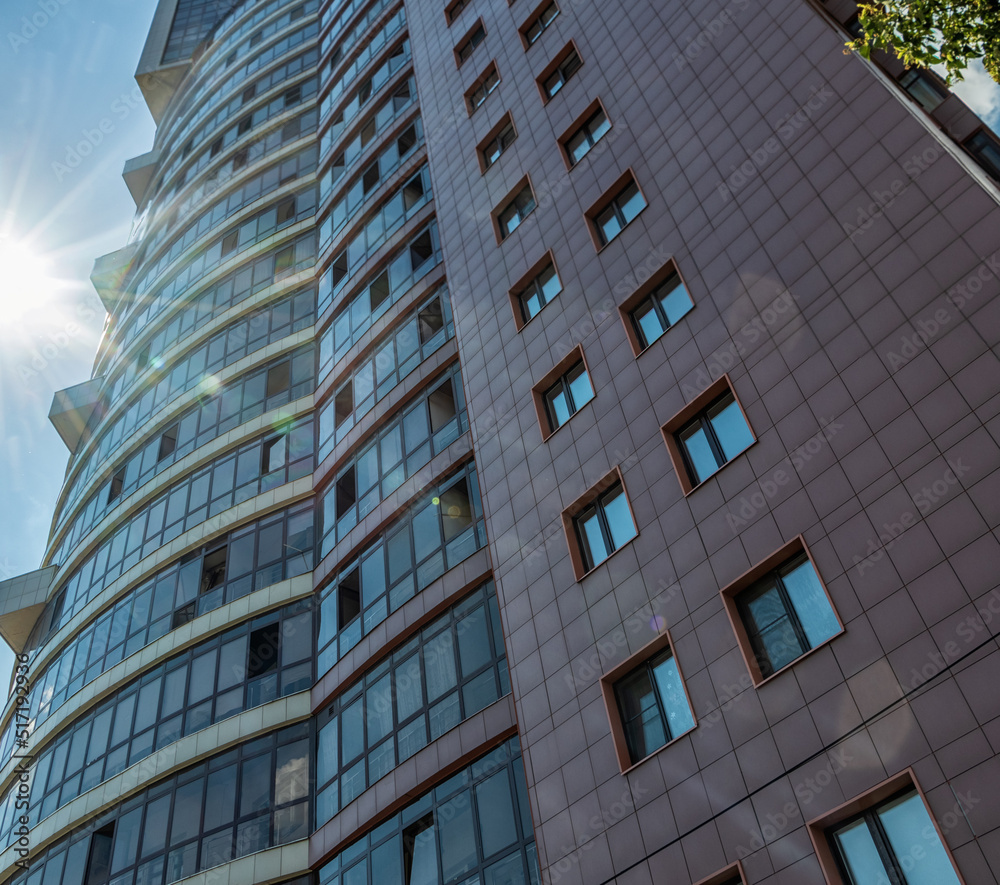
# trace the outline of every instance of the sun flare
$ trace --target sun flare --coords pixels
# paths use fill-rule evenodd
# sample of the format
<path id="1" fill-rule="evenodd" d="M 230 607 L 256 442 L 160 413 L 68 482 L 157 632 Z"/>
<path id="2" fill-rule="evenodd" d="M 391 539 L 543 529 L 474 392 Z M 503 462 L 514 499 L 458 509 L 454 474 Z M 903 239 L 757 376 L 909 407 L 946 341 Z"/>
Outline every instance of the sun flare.
<path id="1" fill-rule="evenodd" d="M 24 243 L 0 238 L 0 266 L 3 270 L 0 280 L 0 327 L 19 322 L 28 314 L 47 307 L 57 293 L 59 283 L 50 276 L 51 271 L 47 262 Z"/>

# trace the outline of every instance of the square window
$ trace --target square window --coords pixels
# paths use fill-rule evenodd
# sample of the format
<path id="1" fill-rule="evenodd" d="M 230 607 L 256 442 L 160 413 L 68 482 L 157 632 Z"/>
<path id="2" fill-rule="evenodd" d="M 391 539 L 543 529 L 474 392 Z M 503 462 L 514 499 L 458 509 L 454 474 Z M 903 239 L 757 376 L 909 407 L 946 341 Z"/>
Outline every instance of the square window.
<path id="1" fill-rule="evenodd" d="M 811 561 L 803 551 L 736 596 L 736 603 L 762 676 L 766 678 L 840 632 L 840 625 Z"/>
<path id="2" fill-rule="evenodd" d="M 615 468 L 580 499 L 563 512 L 562 517 L 568 540 L 576 579 L 581 580 L 591 571 L 635 538 L 638 532 L 626 494 L 621 471 Z"/>
<path id="3" fill-rule="evenodd" d="M 627 313 L 641 351 L 664 335 L 666 331 L 690 311 L 693 307 L 693 301 L 678 274 L 672 274 L 669 279 L 657 286 Z"/>
<path id="4" fill-rule="evenodd" d="M 559 14 L 559 8 L 554 0 L 543 0 L 542 4 L 529 18 L 525 24 L 521 26 L 520 31 L 523 43 L 526 49 L 535 43 Z"/>
<path id="5" fill-rule="evenodd" d="M 724 375 L 711 385 L 665 424 L 662 429 L 668 450 L 684 494 L 688 494 L 754 443 L 756 438 L 736 397 L 728 376 Z"/>
<path id="6" fill-rule="evenodd" d="M 237 133 L 238 137 L 245 134 L 251 130 L 253 123 L 252 115 L 247 115 L 238 122 L 237 127 Z"/>
<path id="7" fill-rule="evenodd" d="M 574 43 L 570 42 L 545 69 L 536 81 L 545 103 L 553 98 L 582 66 L 582 59 Z"/>
<path id="8" fill-rule="evenodd" d="M 720 592 L 754 683 L 759 684 L 796 660 L 840 634 L 844 630 L 826 588 L 800 536 L 782 547 Z"/>
<path id="9" fill-rule="evenodd" d="M 608 707 L 618 761 L 623 771 L 651 755 L 676 738 L 692 730 L 696 723 L 668 633 L 664 632 L 644 648 L 601 678 L 601 685 Z"/>
<path id="10" fill-rule="evenodd" d="M 598 249 L 602 248 L 613 240 L 637 217 L 647 204 L 633 175 L 629 172 L 613 186 L 611 190 L 587 214 L 594 232 Z"/>
<path id="11" fill-rule="evenodd" d="M 472 55 L 477 46 L 485 40 L 486 32 L 481 19 L 480 19 L 458 45 L 455 49 L 456 60 L 458 67 L 461 67 Z"/>
<path id="12" fill-rule="evenodd" d="M 525 179 L 494 213 L 495 232 L 499 243 L 503 241 L 520 226 L 536 207 L 536 203 L 529 180 Z"/>
<path id="13" fill-rule="evenodd" d="M 611 129 L 611 125 L 603 107 L 598 103 L 596 108 L 588 109 L 582 122 L 577 122 L 567 135 L 560 140 L 568 162 L 571 167 L 581 161 L 590 151 Z"/>
<path id="14" fill-rule="evenodd" d="M 225 235 L 222 240 L 221 245 L 221 253 L 222 257 L 225 257 L 237 250 L 239 235 L 239 231 L 235 230 Z"/>
<path id="15" fill-rule="evenodd" d="M 467 4 L 466 0 L 454 0 L 446 7 L 445 12 L 446 20 L 449 27 L 458 18 L 462 11 L 466 8 Z"/>
<path id="16" fill-rule="evenodd" d="M 500 157 L 516 139 L 517 135 L 511 116 L 508 112 L 477 147 L 477 152 L 482 172 L 486 172 Z"/>
<path id="17" fill-rule="evenodd" d="M 499 86 L 500 79 L 496 64 L 493 62 L 465 94 L 467 109 L 470 116 L 485 102 L 487 97 Z"/>
<path id="18" fill-rule="evenodd" d="M 248 148 L 244 148 L 233 154 L 233 172 L 237 171 L 243 168 L 247 165 L 248 161 L 249 152 Z"/>
<path id="19" fill-rule="evenodd" d="M 248 103 L 256 97 L 256 84 L 252 84 L 245 88 L 242 94 L 241 101 L 242 105 Z"/>
<path id="20" fill-rule="evenodd" d="M 952 855 L 916 783 L 912 770 L 907 770 L 809 824 L 809 833 L 827 882 L 845 885 L 866 885 L 877 882 L 911 885 L 960 885 L 961 881 Z"/>
<path id="21" fill-rule="evenodd" d="M 519 331 L 563 290 L 551 253 L 547 253 L 545 257 L 520 280 L 510 292 L 517 327 Z"/>

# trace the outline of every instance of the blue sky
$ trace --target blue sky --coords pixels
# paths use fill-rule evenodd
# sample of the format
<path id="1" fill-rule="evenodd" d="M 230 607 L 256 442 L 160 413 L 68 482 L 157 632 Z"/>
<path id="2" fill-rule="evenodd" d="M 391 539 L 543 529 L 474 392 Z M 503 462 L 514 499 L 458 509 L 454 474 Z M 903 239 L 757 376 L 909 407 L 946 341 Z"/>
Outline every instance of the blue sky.
<path id="1" fill-rule="evenodd" d="M 151 148 L 154 127 L 132 79 L 155 6 L 155 0 L 0 0 L 0 120 L 0 257 L 5 271 L 0 277 L 0 437 L 5 468 L 0 473 L 0 579 L 38 568 L 68 453 L 46 418 L 54 391 L 87 380 L 103 324 L 104 312 L 88 279 L 94 259 L 126 244 L 135 207 L 120 176 L 124 161 Z M 1000 129 L 1000 89 L 978 69 L 958 90 L 978 112 Z M 12 656 L 0 642 L 0 678 L 5 688 Z"/>
<path id="2" fill-rule="evenodd" d="M 0 578 L 37 569 L 69 452 L 46 418 L 54 391 L 88 378 L 105 316 L 88 278 L 95 258 L 125 245 L 135 207 L 120 174 L 125 160 L 152 147 L 153 123 L 136 90 L 133 76 L 155 6 L 155 0 L 2 0 L 0 7 L 0 120 L 0 253 L 6 272 L 0 276 L 0 437 L 5 464 L 0 476 Z M 0 642 L 0 677 L 6 690 L 11 655 Z M 74 154 L 81 158 L 71 170 Z"/>

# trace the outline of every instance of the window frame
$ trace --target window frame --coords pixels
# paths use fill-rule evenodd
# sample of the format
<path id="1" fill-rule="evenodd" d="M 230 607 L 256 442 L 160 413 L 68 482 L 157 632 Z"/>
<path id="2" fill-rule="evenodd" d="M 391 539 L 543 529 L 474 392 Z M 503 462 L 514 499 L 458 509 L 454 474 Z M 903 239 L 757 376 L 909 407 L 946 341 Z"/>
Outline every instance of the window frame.
<path id="1" fill-rule="evenodd" d="M 738 860 L 706 878 L 699 880 L 693 885 L 730 885 L 735 882 L 741 883 L 741 885 L 746 885 L 746 878 L 741 861 Z"/>
<path id="2" fill-rule="evenodd" d="M 461 68 L 466 62 L 470 60 L 478 46 L 485 42 L 488 33 L 483 21 L 480 17 L 458 42 L 453 50 L 457 68 Z M 479 31 L 483 33 L 476 39 Z"/>
<path id="3" fill-rule="evenodd" d="M 536 86 L 539 92 L 543 105 L 547 104 L 563 91 L 566 85 L 579 71 L 585 63 L 577 45 L 574 40 L 570 40 L 555 56 L 536 78 Z M 564 65 L 575 53 L 579 63 L 568 76 L 563 73 L 561 85 L 554 92 L 550 92 L 546 84 L 557 72 L 561 72 Z"/>
<path id="4" fill-rule="evenodd" d="M 465 9 L 471 4 L 471 0 L 453 0 L 445 7 L 444 11 L 447 27 L 451 27 Z"/>
<path id="5" fill-rule="evenodd" d="M 952 867 L 958 882 L 964 885 L 966 881 L 960 870 L 948 841 L 944 837 L 937 819 L 911 766 L 903 771 L 867 790 L 818 817 L 809 821 L 806 826 L 826 882 L 830 885 L 847 885 L 837 855 L 832 843 L 833 830 L 858 818 L 911 791 L 919 798 L 933 825 L 934 831 Z"/>
<path id="6" fill-rule="evenodd" d="M 599 678 L 602 696 L 608 714 L 617 761 L 621 772 L 625 774 L 661 752 L 666 748 L 698 728 L 698 720 L 669 629 L 664 628 L 663 632 Z M 658 709 L 668 737 L 665 743 L 638 759 L 632 758 L 618 697 L 617 686 L 632 675 L 645 668 L 649 673 L 654 662 L 665 660 L 668 655 L 673 658 L 693 723 L 691 728 L 675 735 L 670 734 L 662 699 L 656 686 L 652 681 Z"/>
<path id="7" fill-rule="evenodd" d="M 649 202 L 631 166 L 604 191 L 602 195 L 585 214 L 589 230 L 597 252 L 599 253 L 621 237 L 628 226 L 639 218 L 649 206 Z M 644 204 L 632 218 L 626 220 L 620 204 L 621 197 L 633 185 L 642 200 Z M 615 217 L 619 220 L 620 230 L 612 237 L 606 239 L 598 219 L 610 208 L 615 208 Z"/>
<path id="8" fill-rule="evenodd" d="M 1000 141 L 988 126 L 979 127 L 962 141 L 962 146 L 977 165 L 996 184 L 1000 187 Z M 998 161 L 995 166 L 988 158 L 984 160 L 982 156 L 990 146 L 997 152 Z M 976 139 L 982 139 L 987 144 L 980 146 L 970 144 Z"/>
<path id="9" fill-rule="evenodd" d="M 845 632 L 844 624 L 821 573 L 803 536 L 798 535 L 723 588 L 720 593 L 729 619 L 752 681 L 757 688 L 794 666 L 808 656 L 827 645 Z M 798 656 L 779 668 L 765 673 L 757 656 L 757 652 L 743 618 L 740 597 L 774 573 L 803 554 L 814 572 L 832 613 L 840 628 L 823 641 L 805 650 Z"/>
<path id="10" fill-rule="evenodd" d="M 579 582 L 605 564 L 615 555 L 635 541 L 640 536 L 641 531 L 635 517 L 620 466 L 616 466 L 577 500 L 562 512 L 561 517 L 576 581 Z M 576 521 L 595 501 L 606 496 L 616 485 L 620 486 L 635 529 L 635 535 L 619 547 L 612 550 L 606 558 L 588 568 L 578 537 Z"/>
<path id="11" fill-rule="evenodd" d="M 670 258 L 644 283 L 640 286 L 619 305 L 619 312 L 624 328 L 635 358 L 639 358 L 648 349 L 662 339 L 697 306 L 691 294 L 691 289 L 674 258 Z M 659 337 L 648 343 L 644 343 L 644 335 L 640 333 L 637 322 L 633 314 L 649 298 L 655 295 L 659 290 L 674 281 L 684 289 L 691 301 L 692 306 L 676 323 L 668 325 Z"/>
<path id="12" fill-rule="evenodd" d="M 540 315 L 545 308 L 563 292 L 564 286 L 552 251 L 548 250 L 508 291 L 509 297 L 517 331 L 521 332 L 530 322 Z M 537 280 L 550 265 L 559 283 L 559 290 L 550 298 L 546 300 L 537 313 L 527 318 L 524 307 L 524 296 L 530 287 L 537 285 Z"/>
<path id="13" fill-rule="evenodd" d="M 568 169 L 576 168 L 591 152 L 598 145 L 612 132 L 614 125 L 605 105 L 601 99 L 597 98 L 580 114 L 574 120 L 558 141 L 563 159 Z M 598 113 L 603 113 L 608 127 L 606 131 L 596 140 L 591 141 L 590 146 L 584 155 L 574 161 L 569 149 L 569 144 Z"/>
<path id="14" fill-rule="evenodd" d="M 539 41 L 554 21 L 560 17 L 561 9 L 557 0 L 542 0 L 520 27 L 518 31 L 523 46 L 526 52 Z M 541 20 L 543 15 L 550 7 L 555 7 L 555 15 L 542 25 L 541 29 L 533 39 L 529 38 L 529 33 Z"/>
<path id="15" fill-rule="evenodd" d="M 724 374 L 699 394 L 660 428 L 683 494 L 687 496 L 714 478 L 730 464 L 734 462 L 757 442 L 758 437 L 728 374 Z M 695 481 L 688 465 L 688 456 L 679 438 L 680 432 L 690 426 L 692 421 L 710 408 L 727 393 L 731 395 L 741 412 L 753 440 L 744 450 L 722 464 L 710 475 L 701 480 Z"/>
<path id="16" fill-rule="evenodd" d="M 529 175 L 525 175 L 505 196 L 491 212 L 491 219 L 497 244 L 501 245 L 513 235 L 538 208 L 538 201 Z M 525 213 L 516 205 L 526 190 L 530 194 L 531 206 Z M 511 228 L 508 222 L 503 221 L 504 217 L 512 207 L 517 209 L 517 223 Z"/>
<path id="17" fill-rule="evenodd" d="M 477 145 L 476 153 L 482 175 L 495 166 L 518 137 L 517 127 L 514 122 L 512 113 L 508 110 Z M 493 147 L 508 128 L 512 131 L 513 136 L 507 144 L 502 147 L 495 160 L 489 161 L 486 153 Z"/>
<path id="18" fill-rule="evenodd" d="M 546 397 L 559 380 L 578 364 L 582 363 L 590 381 L 594 394 L 588 402 L 593 402 L 597 396 L 597 389 L 588 363 L 582 345 L 577 345 L 533 386 L 531 391 L 543 442 L 548 440 L 556 432 L 567 425 L 582 410 L 586 403 L 575 410 L 566 421 L 554 427 L 550 421 Z"/>
<path id="19" fill-rule="evenodd" d="M 499 87 L 502 79 L 498 66 L 494 58 L 464 93 L 464 100 L 468 114 L 470 118 L 485 104 L 488 99 Z M 494 74 L 497 80 L 492 87 L 486 90 L 481 101 L 473 104 L 473 96 L 488 83 Z"/>

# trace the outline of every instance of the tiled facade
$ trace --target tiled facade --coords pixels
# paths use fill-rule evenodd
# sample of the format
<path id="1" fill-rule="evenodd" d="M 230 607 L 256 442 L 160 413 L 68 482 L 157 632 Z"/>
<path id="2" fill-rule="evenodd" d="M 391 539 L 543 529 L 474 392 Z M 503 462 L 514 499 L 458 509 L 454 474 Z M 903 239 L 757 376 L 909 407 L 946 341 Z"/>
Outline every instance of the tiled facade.
<path id="1" fill-rule="evenodd" d="M 1000 192 L 976 150 L 979 122 L 954 96 L 936 103 L 889 57 L 870 64 L 841 52 L 854 7 L 792 0 L 639 3 L 356 0 L 248 0 L 237 5 L 161 0 L 137 75 L 159 127 L 154 149 L 125 168 L 139 211 L 132 243 L 99 261 L 93 278 L 111 315 L 91 381 L 58 395 L 51 416 L 72 455 L 42 570 L 4 585 L 0 627 L 31 673 L 26 730 L 13 694 L 0 725 L 0 879 L 13 885 L 165 885 L 173 881 L 334 885 L 609 885 L 875 882 L 879 863 L 911 885 L 1000 882 L 998 582 L 1000 510 Z M 27 870 L 19 867 L 19 749 L 32 751 Z"/>

